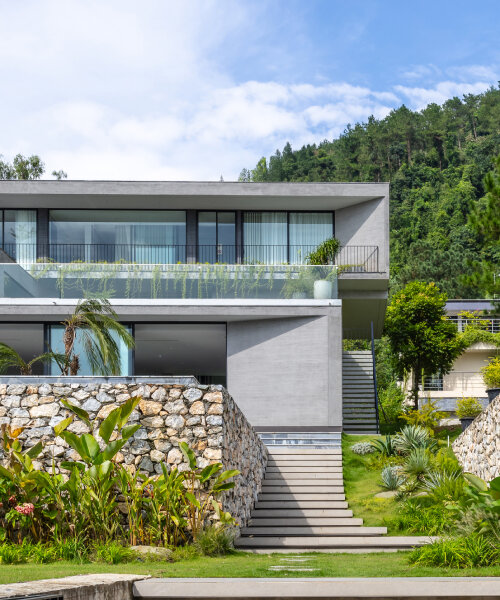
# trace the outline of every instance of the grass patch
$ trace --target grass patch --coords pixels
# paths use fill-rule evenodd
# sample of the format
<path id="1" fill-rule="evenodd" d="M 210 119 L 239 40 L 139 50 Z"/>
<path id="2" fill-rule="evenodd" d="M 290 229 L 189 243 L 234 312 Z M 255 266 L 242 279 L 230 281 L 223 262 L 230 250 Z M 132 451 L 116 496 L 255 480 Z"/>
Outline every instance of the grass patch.
<path id="1" fill-rule="evenodd" d="M 384 490 L 380 487 L 380 470 L 368 468 L 370 459 L 374 458 L 374 454 L 364 455 L 356 455 L 350 450 L 353 444 L 363 441 L 369 442 L 383 436 L 371 435 L 347 435 L 343 434 L 342 442 L 344 482 L 346 498 L 355 517 L 363 519 L 365 526 L 385 526 L 387 521 L 396 515 L 397 504 L 393 498 L 374 498 L 375 494 Z M 401 535 L 401 531 L 388 531 L 395 535 Z"/>
<path id="2" fill-rule="evenodd" d="M 328 554 L 312 553 L 307 555 L 312 559 L 306 565 L 319 570 L 309 572 L 277 572 L 268 570 L 271 565 L 285 564 L 282 554 L 266 555 L 255 555 L 238 552 L 228 556 L 217 558 L 198 557 L 172 562 L 133 562 L 115 565 L 99 564 L 79 564 L 64 562 L 45 564 L 0 565 L 0 584 L 87 574 L 112 573 L 121 574 L 125 573 L 150 575 L 154 577 L 242 577 L 247 578 L 262 577 L 407 577 L 454 576 L 458 577 L 473 576 L 500 576 L 500 567 L 458 569 L 408 565 L 408 554 L 403 552 L 396 553 L 348 554 Z"/>

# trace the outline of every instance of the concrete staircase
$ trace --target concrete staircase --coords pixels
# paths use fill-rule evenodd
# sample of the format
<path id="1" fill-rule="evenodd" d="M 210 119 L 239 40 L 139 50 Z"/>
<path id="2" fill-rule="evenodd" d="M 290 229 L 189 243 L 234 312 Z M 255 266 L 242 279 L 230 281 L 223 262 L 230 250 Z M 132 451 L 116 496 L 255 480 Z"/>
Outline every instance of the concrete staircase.
<path id="1" fill-rule="evenodd" d="M 354 517 L 345 500 L 343 481 L 341 448 L 301 448 L 282 446 L 268 446 L 269 458 L 261 492 L 252 514 L 250 524 L 241 530 L 241 536 L 234 544 L 239 549 L 258 553 L 319 551 L 324 552 L 360 552 L 393 551 L 410 548 L 428 541 L 428 538 L 382 537 L 386 532 L 386 527 L 363 527 L 362 520 Z"/>
<path id="2" fill-rule="evenodd" d="M 374 391 L 372 355 L 370 351 L 343 352 L 342 374 L 343 384 L 343 431 L 347 433 L 377 433 L 375 397 Z"/>

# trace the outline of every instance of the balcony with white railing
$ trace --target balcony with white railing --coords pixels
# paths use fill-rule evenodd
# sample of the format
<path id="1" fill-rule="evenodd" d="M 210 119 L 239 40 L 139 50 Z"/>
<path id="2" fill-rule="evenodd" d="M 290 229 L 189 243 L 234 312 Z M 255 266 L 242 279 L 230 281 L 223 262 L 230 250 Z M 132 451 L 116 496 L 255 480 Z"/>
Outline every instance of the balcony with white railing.
<path id="1" fill-rule="evenodd" d="M 500 333 L 500 318 L 479 317 L 471 319 L 469 318 L 452 317 L 451 319 L 455 322 L 459 331 L 462 332 L 469 326 L 473 326 L 475 327 L 491 333 Z"/>
<path id="2" fill-rule="evenodd" d="M 449 392 L 459 396 L 470 394 L 471 395 L 486 395 L 485 389 L 485 385 L 479 372 L 454 371 L 444 376 L 437 375 L 425 378 L 422 386 L 423 391 L 434 392 Z"/>

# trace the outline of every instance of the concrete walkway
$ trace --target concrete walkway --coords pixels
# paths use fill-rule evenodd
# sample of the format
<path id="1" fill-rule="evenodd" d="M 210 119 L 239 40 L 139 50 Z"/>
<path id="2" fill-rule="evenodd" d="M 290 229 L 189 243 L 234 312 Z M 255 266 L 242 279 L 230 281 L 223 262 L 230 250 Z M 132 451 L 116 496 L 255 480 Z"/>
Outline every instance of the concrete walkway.
<path id="1" fill-rule="evenodd" d="M 307 599 L 365 600 L 400 599 L 424 600 L 439 599 L 460 600 L 465 599 L 484 600 L 500 599 L 500 578 L 421 578 L 315 578 L 299 579 L 270 578 L 262 579 L 253 578 L 161 579 L 152 579 L 136 582 L 133 587 L 134 598 L 151 599 L 226 599 L 288 599 L 292 600 Z"/>

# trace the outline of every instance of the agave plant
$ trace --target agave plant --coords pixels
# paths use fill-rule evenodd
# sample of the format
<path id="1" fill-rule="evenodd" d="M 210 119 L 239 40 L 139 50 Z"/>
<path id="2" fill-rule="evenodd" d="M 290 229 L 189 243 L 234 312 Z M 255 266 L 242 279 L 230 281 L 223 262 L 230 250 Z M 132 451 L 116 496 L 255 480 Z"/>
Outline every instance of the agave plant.
<path id="1" fill-rule="evenodd" d="M 437 445 L 436 441 L 432 439 L 427 429 L 417 425 L 407 425 L 402 429 L 400 433 L 395 436 L 393 442 L 397 451 L 404 455 L 408 455 L 413 451 L 419 449 L 424 449 L 433 450 Z"/>
<path id="2" fill-rule="evenodd" d="M 420 484 L 429 473 L 431 466 L 429 451 L 425 448 L 420 447 L 412 450 L 408 455 L 403 466 L 403 470 L 405 474 L 413 478 Z"/>
<path id="3" fill-rule="evenodd" d="M 401 472 L 400 468 L 393 466 L 386 466 L 381 473 L 382 487 L 390 491 L 397 490 L 405 481 L 405 477 Z"/>
<path id="4" fill-rule="evenodd" d="M 393 436 L 387 435 L 386 434 L 385 439 L 376 439 L 371 442 L 371 444 L 375 451 L 379 452 L 383 456 L 389 457 L 397 454 L 396 448 L 395 448 Z"/>
<path id="5" fill-rule="evenodd" d="M 457 469 L 452 472 L 436 471 L 432 471 L 423 479 L 423 487 L 436 502 L 451 501 L 457 500 L 464 495 L 465 480 L 464 480 L 461 469 Z"/>
<path id="6" fill-rule="evenodd" d="M 9 368 L 17 369 L 21 375 L 32 375 L 32 372 L 34 365 L 40 362 L 47 363 L 52 360 L 59 361 L 64 361 L 65 357 L 64 355 L 51 352 L 44 353 L 33 358 L 30 361 L 26 362 L 16 350 L 10 346 L 4 343 L 0 343 L 0 373 L 6 373 Z"/>

